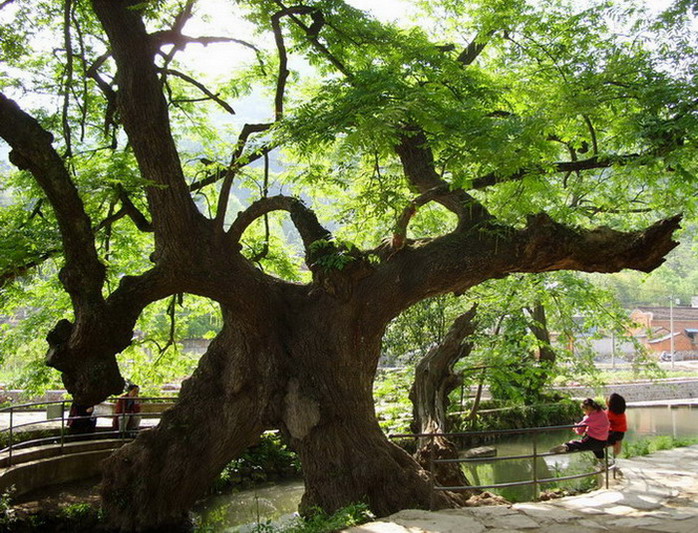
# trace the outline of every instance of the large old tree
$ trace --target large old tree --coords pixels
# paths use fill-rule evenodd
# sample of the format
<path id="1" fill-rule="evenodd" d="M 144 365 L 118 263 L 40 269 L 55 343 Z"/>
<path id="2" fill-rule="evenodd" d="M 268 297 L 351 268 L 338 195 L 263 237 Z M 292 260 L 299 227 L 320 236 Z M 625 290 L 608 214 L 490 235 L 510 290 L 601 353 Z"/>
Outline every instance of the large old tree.
<path id="1" fill-rule="evenodd" d="M 113 455 L 105 464 L 102 503 L 112 526 L 130 531 L 178 521 L 226 464 L 269 428 L 280 428 L 300 455 L 307 488 L 302 504 L 330 510 L 362 500 L 378 515 L 431 503 L 429 476 L 412 458 L 385 438 L 376 421 L 371 390 L 386 325 L 408 306 L 437 294 L 462 293 L 481 282 L 513 273 L 568 269 L 593 272 L 652 271 L 673 247 L 683 196 L 690 196 L 695 147 L 696 93 L 689 44 L 678 9 L 651 27 L 648 16 L 607 6 L 573 9 L 561 1 L 427 2 L 423 29 L 402 29 L 375 21 L 339 0 L 220 2 L 220 27 L 203 36 L 186 28 L 197 16 L 195 1 L 88 0 L 40 1 L 11 0 L 0 3 L 3 73 L 0 100 L 0 136 L 9 146 L 9 161 L 17 170 L 10 192 L 23 221 L 3 227 L 3 238 L 15 242 L 36 226 L 57 237 L 28 241 L 3 263 L 2 284 L 18 283 L 37 265 L 54 261 L 74 312 L 50 331 L 47 363 L 60 371 L 67 390 L 82 402 L 96 402 L 120 391 L 123 383 L 116 356 L 130 345 L 138 318 L 151 303 L 179 294 L 197 295 L 219 303 L 223 327 L 159 425 Z M 204 44 L 230 55 L 254 48 L 255 57 L 220 84 L 197 76 L 184 52 Z M 272 104 L 231 136 L 227 127 L 207 127 L 198 107 L 216 106 L 215 120 L 234 111 L 227 100 L 251 87 L 256 100 L 268 94 Z M 293 279 L 273 231 L 277 212 L 286 212 L 285 233 L 293 225 L 309 273 Z M 237 38 L 243 14 L 261 31 L 255 44 Z M 284 153 L 284 188 L 273 188 L 273 159 Z M 439 507 L 453 505 L 447 494 L 434 497 Z M 256 178 L 255 194 L 240 192 Z M 233 195 L 245 199 L 241 209 L 234 208 Z M 45 24 L 34 40 L 30 28 Z M 126 248 L 132 259 L 118 260 Z"/>

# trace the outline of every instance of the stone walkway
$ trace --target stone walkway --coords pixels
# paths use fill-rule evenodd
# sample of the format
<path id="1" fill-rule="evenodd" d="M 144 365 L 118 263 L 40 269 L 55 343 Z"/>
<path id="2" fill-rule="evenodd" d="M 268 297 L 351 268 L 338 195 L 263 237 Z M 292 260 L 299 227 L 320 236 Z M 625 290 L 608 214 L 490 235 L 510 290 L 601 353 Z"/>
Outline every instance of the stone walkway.
<path id="1" fill-rule="evenodd" d="M 612 482 L 611 488 L 545 502 L 520 503 L 509 506 L 476 507 L 432 512 L 417 510 L 404 510 L 379 521 L 347 529 L 344 533 L 500 533 L 509 532 L 581 533 L 598 532 L 625 533 L 655 532 L 660 533 L 698 533 L 698 446 L 656 452 L 650 456 L 617 460 L 623 476 Z"/>

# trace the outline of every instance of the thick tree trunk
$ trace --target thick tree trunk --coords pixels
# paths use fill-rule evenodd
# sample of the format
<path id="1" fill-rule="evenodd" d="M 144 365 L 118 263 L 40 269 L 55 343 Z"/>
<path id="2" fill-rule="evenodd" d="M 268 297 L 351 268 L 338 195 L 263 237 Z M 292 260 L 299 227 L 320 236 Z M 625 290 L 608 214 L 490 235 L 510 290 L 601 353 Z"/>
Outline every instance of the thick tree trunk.
<path id="1" fill-rule="evenodd" d="M 270 417 L 268 409 L 279 385 L 278 370 L 273 362 L 278 358 L 277 343 L 269 340 L 274 337 L 261 325 L 257 331 L 233 329 L 227 320 L 224 329 L 203 357 L 197 370 L 183 385 L 177 405 L 165 412 L 159 425 L 154 429 L 142 432 L 134 442 L 122 448 L 103 463 L 102 501 L 110 526 L 123 531 L 139 531 L 165 527 L 183 521 L 186 513 L 211 485 L 224 466 L 254 442 L 265 428 Z"/>
<path id="2" fill-rule="evenodd" d="M 185 382 L 177 405 L 166 412 L 158 427 L 144 433 L 105 462 L 102 499 L 112 526 L 127 531 L 161 527 L 181 521 L 196 499 L 202 496 L 225 465 L 252 444 L 263 430 L 276 427 L 283 431 L 300 457 L 307 490 L 300 507 L 310 513 L 314 506 L 330 512 L 353 502 L 365 502 L 378 517 L 406 508 L 454 507 L 453 497 L 440 493 L 432 496 L 430 476 L 411 456 L 387 440 L 376 421 L 372 395 L 372 382 L 379 353 L 381 332 L 370 333 L 350 317 L 357 314 L 349 305 L 344 310 L 328 297 L 326 304 L 282 312 L 283 319 L 275 320 L 276 310 L 258 314 L 267 324 L 250 324 L 244 329 L 236 328 L 226 319 L 226 327 L 209 349 L 192 378 Z M 272 331 L 283 331 L 285 336 L 277 339 Z M 163 485 L 173 489 L 162 491 Z"/>
<path id="3" fill-rule="evenodd" d="M 351 503 L 365 502 L 378 517 L 406 508 L 449 507 L 455 505 L 450 496 L 442 494 L 432 495 L 430 477 L 406 452 L 390 442 L 382 432 L 376 420 L 372 392 L 372 385 L 379 355 L 382 329 L 362 323 L 360 313 L 349 305 L 344 309 L 333 306 L 318 308 L 312 315 L 301 317 L 294 325 L 302 332 L 291 345 L 295 356 L 284 407 L 282 429 L 288 433 L 292 444 L 300 455 L 306 486 L 301 508 L 306 513 L 316 506 L 330 512 Z"/>

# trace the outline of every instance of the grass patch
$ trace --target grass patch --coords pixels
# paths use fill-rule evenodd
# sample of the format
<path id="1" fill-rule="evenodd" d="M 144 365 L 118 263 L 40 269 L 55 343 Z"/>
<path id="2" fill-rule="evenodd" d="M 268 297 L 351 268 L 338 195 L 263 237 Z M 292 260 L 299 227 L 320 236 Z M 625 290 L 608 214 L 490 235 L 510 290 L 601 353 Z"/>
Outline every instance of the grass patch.
<path id="1" fill-rule="evenodd" d="M 656 436 L 642 439 L 638 441 L 624 443 L 621 455 L 624 458 L 648 455 L 657 451 L 689 446 L 698 444 L 698 438 L 678 438 L 671 436 Z"/>
<path id="2" fill-rule="evenodd" d="M 375 519 L 365 503 L 359 503 L 344 507 L 331 514 L 326 513 L 319 509 L 315 509 L 312 515 L 307 518 L 298 517 L 285 524 L 276 524 L 270 520 L 259 521 L 250 529 L 244 528 L 251 533 L 330 533 L 365 523 Z M 220 530 L 220 524 L 210 522 L 196 525 L 194 529 L 195 533 L 208 533 Z"/>

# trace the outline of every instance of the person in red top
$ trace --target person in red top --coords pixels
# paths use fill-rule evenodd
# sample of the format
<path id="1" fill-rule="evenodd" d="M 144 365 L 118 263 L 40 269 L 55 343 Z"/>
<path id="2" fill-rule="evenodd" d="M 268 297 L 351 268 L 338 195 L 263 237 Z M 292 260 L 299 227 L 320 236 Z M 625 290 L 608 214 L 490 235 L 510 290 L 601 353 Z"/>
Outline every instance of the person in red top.
<path id="1" fill-rule="evenodd" d="M 620 395 L 616 393 L 612 393 L 607 400 L 607 414 L 610 424 L 609 434 L 607 444 L 613 446 L 614 455 L 619 455 L 622 447 L 622 440 L 627 429 L 627 422 L 625 413 L 626 409 L 626 403 L 624 398 Z"/>
<path id="2" fill-rule="evenodd" d="M 587 398 L 582 402 L 581 406 L 585 416 L 573 429 L 578 434 L 584 437 L 580 440 L 574 440 L 551 448 L 550 451 L 556 453 L 565 453 L 573 451 L 592 451 L 597 458 L 603 459 L 609 431 L 609 421 L 606 413 L 601 406 L 591 398 Z"/>
<path id="3" fill-rule="evenodd" d="M 112 427 L 115 430 L 119 429 L 119 433 L 132 432 L 138 429 L 140 424 L 140 416 L 137 415 L 141 410 L 140 403 L 138 400 L 139 389 L 138 385 L 131 383 L 126 387 L 126 392 L 119 397 L 115 406 Z"/>

